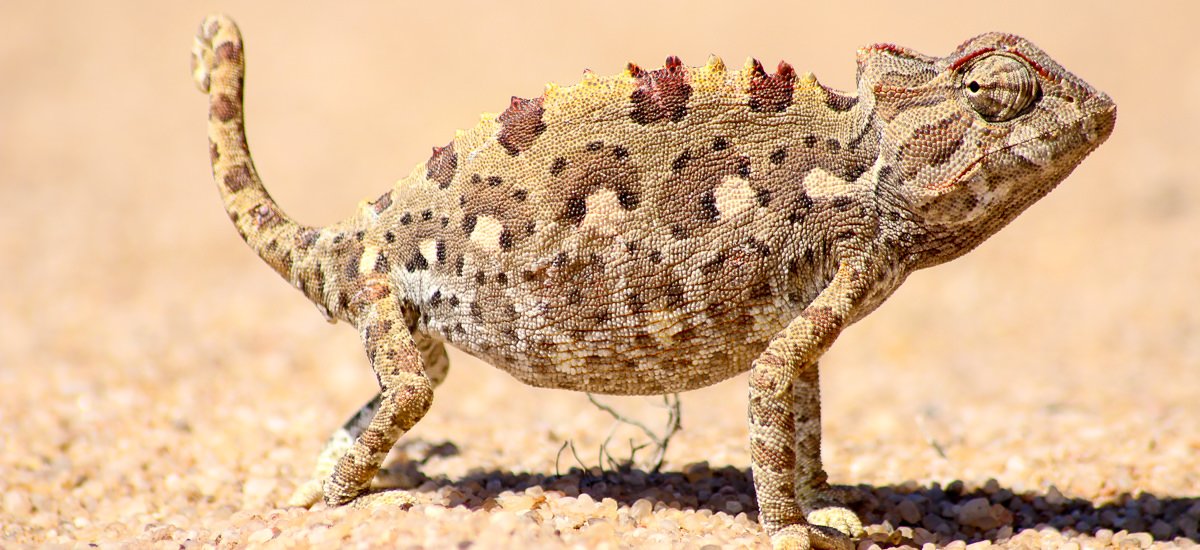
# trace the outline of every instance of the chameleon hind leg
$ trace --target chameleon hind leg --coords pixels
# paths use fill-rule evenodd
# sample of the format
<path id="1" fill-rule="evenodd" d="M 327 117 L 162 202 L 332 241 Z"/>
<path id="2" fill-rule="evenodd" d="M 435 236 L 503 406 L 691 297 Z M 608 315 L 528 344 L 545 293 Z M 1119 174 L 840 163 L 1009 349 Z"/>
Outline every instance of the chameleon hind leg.
<path id="1" fill-rule="evenodd" d="M 382 390 L 356 412 L 347 422 L 332 435 L 319 455 L 312 479 L 298 488 L 287 503 L 292 506 L 310 506 L 323 498 L 330 505 L 345 504 L 365 492 L 378 473 L 380 465 L 398 438 L 424 416 L 431 403 L 433 388 L 444 380 L 448 367 L 448 359 L 443 345 L 411 331 L 388 285 L 382 281 L 364 286 L 360 293 L 356 323 Z"/>
<path id="2" fill-rule="evenodd" d="M 323 483 L 333 472 L 338 461 L 352 446 L 354 441 L 367 427 L 379 408 L 383 392 L 377 394 L 356 411 L 349 419 L 330 436 L 317 458 L 313 473 L 309 480 L 296 489 L 288 501 L 288 506 L 298 506 L 309 507 L 323 498 Z M 448 374 L 449 360 L 443 343 L 421 333 L 413 332 L 412 336 L 420 354 L 427 374 L 434 388 L 440 385 Z"/>

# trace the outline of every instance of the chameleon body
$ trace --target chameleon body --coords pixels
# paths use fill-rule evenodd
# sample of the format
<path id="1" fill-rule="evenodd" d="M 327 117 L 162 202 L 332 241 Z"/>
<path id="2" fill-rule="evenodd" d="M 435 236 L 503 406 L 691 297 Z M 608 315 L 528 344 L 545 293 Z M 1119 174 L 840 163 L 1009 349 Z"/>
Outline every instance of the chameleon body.
<path id="1" fill-rule="evenodd" d="M 742 70 L 730 70 L 715 56 L 703 67 L 686 67 L 674 56 L 657 70 L 630 66 L 616 77 L 586 76 L 575 86 L 549 85 L 537 99 L 513 98 L 508 108 L 455 137 L 395 186 L 341 222 L 319 229 L 289 219 L 267 194 L 251 161 L 242 120 L 243 46 L 237 27 L 225 16 L 205 20 L 194 48 L 194 78 L 210 98 L 209 137 L 214 176 L 229 214 L 248 245 L 330 317 L 357 327 L 382 390 L 331 438 L 318 462 L 317 475 L 292 498 L 295 504 L 345 504 L 365 492 L 394 441 L 422 417 L 448 367 L 443 343 L 451 343 L 536 386 L 615 394 L 658 394 L 700 388 L 749 370 L 751 461 L 762 525 L 778 547 L 847 547 L 862 527 L 852 512 L 838 505 L 821 467 L 817 360 L 843 328 L 874 310 L 912 271 L 954 258 L 978 245 L 1065 178 L 1114 128 L 1116 109 L 1110 98 L 1073 76 L 1031 43 L 1013 35 L 985 33 L 939 59 L 884 43 L 859 50 L 855 92 L 834 91 L 783 63 L 772 73 L 751 59 Z"/>

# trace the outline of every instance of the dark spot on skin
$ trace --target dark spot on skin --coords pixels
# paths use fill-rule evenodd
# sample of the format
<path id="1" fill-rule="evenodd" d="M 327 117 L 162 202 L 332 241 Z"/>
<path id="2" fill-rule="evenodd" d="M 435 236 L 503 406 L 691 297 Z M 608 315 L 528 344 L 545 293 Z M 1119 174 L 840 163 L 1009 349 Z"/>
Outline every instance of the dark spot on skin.
<path id="1" fill-rule="evenodd" d="M 442 300 L 441 290 L 435 290 L 431 296 L 429 300 L 429 305 L 432 307 L 436 307 L 440 305 Z"/>
<path id="2" fill-rule="evenodd" d="M 457 156 L 454 149 L 454 143 L 450 142 L 446 146 L 433 148 L 433 153 L 426 163 L 426 178 L 438 184 L 439 189 L 445 189 L 450 186 L 457 167 Z"/>
<path id="3" fill-rule="evenodd" d="M 653 264 L 657 264 L 661 263 L 662 259 L 662 254 L 659 250 L 654 250 L 649 253 L 649 259 Z"/>
<path id="4" fill-rule="evenodd" d="M 448 304 L 452 307 L 457 307 L 459 304 L 459 299 L 456 295 L 452 295 L 447 300 Z"/>
<path id="5" fill-rule="evenodd" d="M 688 82 L 687 72 L 677 57 L 669 57 L 663 69 L 647 72 L 631 64 L 630 71 L 633 76 L 638 79 L 637 88 L 630 97 L 633 107 L 629 117 L 638 124 L 648 124 L 666 120 L 677 122 L 683 119 L 687 113 L 687 103 L 693 90 Z"/>
<path id="6" fill-rule="evenodd" d="M 838 210 L 844 210 L 848 208 L 853 204 L 853 200 L 849 197 L 843 196 L 838 196 L 833 199 L 831 203 L 834 208 Z"/>
<path id="7" fill-rule="evenodd" d="M 210 160 L 212 164 L 216 164 L 219 160 L 220 156 L 219 150 L 217 144 L 214 142 L 210 141 Z"/>
<path id="8" fill-rule="evenodd" d="M 384 236 L 385 236 L 385 241 L 388 243 L 394 243 L 396 238 L 394 232 L 390 231 L 387 231 Z"/>
<path id="9" fill-rule="evenodd" d="M 690 149 L 685 149 L 672 163 L 671 167 L 673 172 L 678 173 L 682 171 L 686 166 L 691 157 L 691 153 Z"/>
<path id="10" fill-rule="evenodd" d="M 351 253 L 346 259 L 343 271 L 344 276 L 349 280 L 354 280 L 359 276 L 358 268 L 363 251 L 360 247 Z"/>
<path id="11" fill-rule="evenodd" d="M 746 241 L 747 246 L 755 251 L 764 258 L 770 256 L 770 247 L 765 243 L 755 238 L 751 238 Z"/>
<path id="12" fill-rule="evenodd" d="M 345 235 L 341 233 L 336 234 L 333 239 L 333 244 L 340 244 L 344 239 Z"/>
<path id="13" fill-rule="evenodd" d="M 793 98 L 795 74 L 794 69 L 786 63 L 780 62 L 775 75 L 767 75 L 758 61 L 754 59 L 751 73 L 748 104 L 751 111 L 774 113 L 785 111 L 792 103 Z"/>
<path id="14" fill-rule="evenodd" d="M 403 225 L 408 225 L 412 223 L 413 219 L 411 213 L 405 212 L 400 218 L 399 222 Z"/>
<path id="15" fill-rule="evenodd" d="M 421 217 L 423 221 L 428 221 L 432 219 L 432 215 L 433 215 L 431 210 L 426 210 L 421 213 Z"/>
<path id="16" fill-rule="evenodd" d="M 513 246 L 513 235 L 511 230 L 506 228 L 501 231 L 498 239 L 500 247 L 504 250 L 510 250 Z"/>
<path id="17" fill-rule="evenodd" d="M 577 225 L 582 222 L 586 215 L 586 197 L 577 195 L 568 198 L 566 202 L 564 210 L 558 216 L 559 220 L 572 225 Z"/>
<path id="18" fill-rule="evenodd" d="M 829 149 L 835 152 L 841 150 L 841 143 L 835 138 L 829 138 L 826 140 L 826 144 Z"/>
<path id="19" fill-rule="evenodd" d="M 232 193 L 237 193 L 246 187 L 251 185 L 253 180 L 249 168 L 245 165 L 238 165 L 229 169 L 223 179 L 225 185 L 227 190 Z"/>
<path id="20" fill-rule="evenodd" d="M 617 146 L 613 148 L 613 156 L 619 160 L 624 160 L 629 156 L 628 150 L 621 146 Z"/>
<path id="21" fill-rule="evenodd" d="M 435 245 L 436 259 L 438 263 L 444 263 L 446 256 L 446 245 L 444 241 L 437 241 Z"/>
<path id="22" fill-rule="evenodd" d="M 242 51 L 240 45 L 232 42 L 226 42 L 218 46 L 215 51 L 219 60 L 237 63 L 241 61 L 242 55 Z"/>
<path id="23" fill-rule="evenodd" d="M 477 286 L 485 285 L 486 281 L 486 274 L 482 271 L 478 271 L 480 272 L 476 272 L 475 278 L 475 282 Z"/>
<path id="24" fill-rule="evenodd" d="M 566 266 L 569 260 L 569 256 L 567 252 L 564 251 L 557 254 L 552 262 L 552 265 L 557 268 L 562 268 Z"/>
<path id="25" fill-rule="evenodd" d="M 778 165 L 783 163 L 786 159 L 787 153 L 785 148 L 781 147 L 771 153 L 769 159 L 772 164 Z"/>
<path id="26" fill-rule="evenodd" d="M 226 94 L 216 94 L 212 96 L 210 111 L 212 116 L 214 116 L 222 122 L 227 122 L 240 115 L 240 106 L 237 99 Z"/>
<path id="27" fill-rule="evenodd" d="M 343 291 L 338 294 L 338 302 L 339 310 L 344 311 L 348 309 L 349 303 L 349 297 L 347 292 Z"/>
<path id="28" fill-rule="evenodd" d="M 804 144 L 806 148 L 811 148 L 815 147 L 818 141 L 818 137 L 812 134 L 807 134 L 803 139 Z"/>
<path id="29" fill-rule="evenodd" d="M 523 201 L 527 200 L 528 194 L 526 190 L 522 189 L 518 189 L 513 192 L 512 196 L 515 200 L 523 202 Z"/>
<path id="30" fill-rule="evenodd" d="M 379 254 L 376 259 L 374 267 L 374 271 L 377 273 L 385 273 L 389 270 L 389 265 L 387 257 L 385 254 Z"/>
<path id="31" fill-rule="evenodd" d="M 473 231 L 477 222 L 477 216 L 471 213 L 467 213 L 464 217 L 462 224 L 463 232 L 469 236 Z"/>
<path id="32" fill-rule="evenodd" d="M 526 235 L 533 235 L 536 231 L 536 220 L 529 220 L 526 224 Z"/>
<path id="33" fill-rule="evenodd" d="M 749 178 L 751 173 L 751 161 L 749 157 L 739 157 L 737 171 L 738 175 L 744 179 Z"/>
<path id="34" fill-rule="evenodd" d="M 482 177 L 478 174 L 473 174 L 470 179 L 471 183 L 477 185 L 481 184 L 483 180 L 482 181 Z"/>
<path id="35" fill-rule="evenodd" d="M 561 157 L 554 158 L 554 160 L 550 168 L 550 172 L 552 176 L 557 176 L 563 172 L 567 166 L 567 162 L 565 158 Z"/>
<path id="36" fill-rule="evenodd" d="M 546 126 L 542 119 L 544 112 L 542 105 L 543 101 L 541 97 L 528 100 L 522 99 L 514 96 L 509 107 L 497 119 L 502 126 L 497 138 L 498 143 L 511 155 L 515 156 L 532 145 L 536 138 L 545 130 Z"/>
<path id="37" fill-rule="evenodd" d="M 855 181 L 869 168 L 864 164 L 855 164 L 847 167 L 843 178 L 847 181 Z"/>
<path id="38" fill-rule="evenodd" d="M 603 146 L 603 141 L 593 141 L 586 144 L 585 149 L 590 152 L 599 151 Z"/>
<path id="39" fill-rule="evenodd" d="M 499 272 L 496 276 L 496 282 L 502 286 L 507 285 L 508 283 L 508 275 L 504 272 Z"/>
<path id="40" fill-rule="evenodd" d="M 420 252 L 419 250 L 415 250 L 409 261 L 405 265 L 406 271 L 411 272 L 428 269 L 428 263 L 424 256 Z"/>
<path id="41" fill-rule="evenodd" d="M 566 294 L 566 300 L 567 304 L 572 305 L 579 305 L 582 301 L 582 290 L 576 287 L 568 290 Z"/>
<path id="42" fill-rule="evenodd" d="M 851 230 L 844 230 L 837 234 L 836 238 L 840 240 L 850 239 L 855 236 L 855 231 Z"/>
<path id="43" fill-rule="evenodd" d="M 813 208 L 813 200 L 802 190 L 797 197 L 791 211 L 788 213 L 787 220 L 791 223 L 796 223 L 803 220 L 806 215 Z"/>
<path id="44" fill-rule="evenodd" d="M 709 191 L 702 194 L 699 199 L 701 216 L 706 221 L 715 221 L 720 218 L 720 213 L 716 205 L 716 199 L 714 191 Z"/>
<path id="45" fill-rule="evenodd" d="M 767 207 L 770 203 L 772 198 L 772 194 L 770 189 L 765 188 L 757 190 L 756 198 L 758 203 L 760 207 Z"/>
<path id="46" fill-rule="evenodd" d="M 639 247 L 638 243 L 635 241 L 625 241 L 625 247 L 628 253 L 632 255 L 636 254 Z"/>
<path id="47" fill-rule="evenodd" d="M 448 216 L 442 216 L 440 220 L 440 224 L 442 228 L 444 228 L 448 226 L 449 222 L 450 221 Z"/>
<path id="48" fill-rule="evenodd" d="M 361 230 L 355 232 L 355 240 L 360 242 L 363 241 L 363 240 L 365 236 L 365 232 Z"/>
<path id="49" fill-rule="evenodd" d="M 628 191 L 625 191 L 618 193 L 617 198 L 620 205 L 626 210 L 634 210 L 639 204 L 639 199 L 637 194 Z"/>
<path id="50" fill-rule="evenodd" d="M 457 277 L 462 277 L 465 264 L 464 256 L 458 255 L 455 262 L 455 273 Z"/>
<path id="51" fill-rule="evenodd" d="M 671 228 L 671 233 L 673 237 L 677 240 L 683 240 L 689 238 L 689 233 L 687 229 L 679 225 L 673 225 Z"/>
<path id="52" fill-rule="evenodd" d="M 712 149 L 715 151 L 720 151 L 729 148 L 729 143 L 727 139 L 723 137 L 718 137 L 713 140 Z"/>
<path id="53" fill-rule="evenodd" d="M 495 176 L 490 176 L 486 178 L 487 184 L 491 186 L 496 186 L 501 185 L 503 181 L 501 177 Z"/>
<path id="54" fill-rule="evenodd" d="M 471 316 L 476 319 L 482 319 L 483 315 L 482 313 L 482 309 L 477 302 L 472 302 L 469 307 Z"/>

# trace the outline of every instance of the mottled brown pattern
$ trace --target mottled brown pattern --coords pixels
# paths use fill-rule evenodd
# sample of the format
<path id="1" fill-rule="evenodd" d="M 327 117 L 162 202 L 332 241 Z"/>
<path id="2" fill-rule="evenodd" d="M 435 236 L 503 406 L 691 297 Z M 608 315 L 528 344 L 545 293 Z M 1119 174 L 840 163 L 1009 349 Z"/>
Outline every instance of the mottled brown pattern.
<path id="1" fill-rule="evenodd" d="M 440 188 L 444 189 L 450 186 L 458 166 L 458 160 L 453 141 L 442 147 L 434 147 L 432 155 L 426 163 L 426 178 L 437 183 Z"/>
<path id="2" fill-rule="evenodd" d="M 542 119 L 544 111 L 542 106 L 543 98 L 524 99 L 514 96 L 511 100 L 510 106 L 498 117 L 501 127 L 497 140 L 509 154 L 514 156 L 531 146 L 536 138 L 545 130 L 546 126 Z"/>
<path id="3" fill-rule="evenodd" d="M 768 75 L 759 61 L 755 59 L 752 63 L 748 105 L 751 111 L 760 112 L 781 112 L 785 110 L 792 104 L 794 91 L 795 71 L 789 64 L 781 61 L 774 75 Z"/>
<path id="4" fill-rule="evenodd" d="M 212 96 L 211 105 L 211 111 L 212 115 L 222 122 L 228 122 L 240 116 L 240 110 L 241 102 L 238 96 L 231 94 L 217 94 Z"/>
<path id="5" fill-rule="evenodd" d="M 223 182 L 227 190 L 231 193 L 236 193 L 248 186 L 252 184 L 252 176 L 248 167 L 244 165 L 238 165 L 231 168 L 223 177 Z"/>
<path id="6" fill-rule="evenodd" d="M 249 161 L 241 119 L 242 45 L 233 22 L 217 16 L 204 24 L 195 46 L 195 82 L 210 95 L 213 171 L 230 217 L 250 246 L 331 318 L 356 326 L 382 390 L 340 429 L 321 454 L 313 480 L 298 489 L 291 502 L 343 504 L 363 493 L 396 440 L 430 407 L 433 386 L 445 376 L 445 340 L 531 384 L 601 393 L 644 394 L 695 389 L 749 370 L 751 460 L 760 521 L 778 547 L 850 548 L 862 525 L 855 515 L 832 498 L 820 460 L 820 410 L 817 360 L 844 328 L 879 306 L 913 270 L 950 260 L 976 246 L 1051 189 L 1110 134 L 1116 119 L 1112 100 L 1068 73 L 1032 44 L 1010 35 L 981 35 L 942 59 L 886 44 L 859 51 L 857 94 L 833 91 L 783 65 L 771 76 L 755 61 L 743 73 L 729 74 L 719 59 L 690 70 L 672 56 L 661 70 L 647 71 L 631 64 L 626 75 L 587 78 L 580 86 L 549 86 L 543 98 L 521 100 L 433 153 L 421 169 L 348 219 L 321 230 L 297 225 L 270 198 Z"/>
<path id="7" fill-rule="evenodd" d="M 637 89 L 630 96 L 633 108 L 630 114 L 631 119 L 640 124 L 649 124 L 665 120 L 678 123 L 686 116 L 688 101 L 693 91 L 688 80 L 687 70 L 677 57 L 672 56 L 667 58 L 664 68 L 647 72 L 630 63 L 629 72 L 638 79 Z"/>
<path id="8" fill-rule="evenodd" d="M 910 178 L 914 176 L 923 168 L 940 166 L 948 162 L 963 144 L 969 124 L 957 115 L 953 115 L 936 122 L 920 126 L 914 130 L 909 140 L 902 146 L 900 167 L 903 177 Z"/>
<path id="9" fill-rule="evenodd" d="M 598 190 L 606 189 L 614 193 L 619 204 L 625 210 L 635 210 L 641 203 L 641 181 L 637 167 L 630 161 L 620 145 L 610 145 L 597 141 L 588 144 L 568 161 L 564 160 L 560 168 L 554 169 L 561 164 L 556 160 L 551 170 L 553 177 L 546 183 L 556 188 L 556 193 L 548 201 L 555 220 L 566 225 L 579 225 L 587 215 L 587 198 Z"/>

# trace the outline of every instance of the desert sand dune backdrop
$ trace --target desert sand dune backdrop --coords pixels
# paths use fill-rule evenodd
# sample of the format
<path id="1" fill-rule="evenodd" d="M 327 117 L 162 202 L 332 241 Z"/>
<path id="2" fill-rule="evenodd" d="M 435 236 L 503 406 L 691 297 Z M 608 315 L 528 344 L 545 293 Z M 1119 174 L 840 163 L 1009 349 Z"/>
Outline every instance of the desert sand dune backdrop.
<path id="1" fill-rule="evenodd" d="M 654 68 L 669 54 L 698 66 L 714 53 L 736 68 L 749 55 L 772 67 L 782 58 L 839 90 L 853 88 L 855 48 L 888 41 L 940 56 L 975 34 L 999 29 L 1028 37 L 1120 105 L 1116 132 L 1063 185 L 979 249 L 955 262 L 917 274 L 875 314 L 845 332 L 822 362 L 826 467 L 834 483 L 854 486 L 870 537 L 859 546 L 996 544 L 1017 547 L 1200 544 L 1200 78 L 1196 3 L 1012 2 L 871 3 L 607 2 L 517 3 L 79 2 L 4 2 L 0 14 L 0 546 L 284 546 L 445 547 L 745 547 L 764 546 L 748 471 L 745 376 L 683 396 L 683 431 L 672 440 L 662 471 L 600 472 L 597 452 L 615 424 L 581 394 L 530 388 L 459 352 L 430 412 L 394 451 L 395 485 L 412 489 L 414 507 L 282 509 L 283 500 L 307 476 L 326 435 L 375 392 L 375 381 L 352 329 L 332 325 L 243 245 L 222 210 L 207 164 L 206 101 L 189 80 L 189 50 L 198 22 L 209 12 L 226 11 L 240 23 L 246 39 L 248 133 L 265 183 L 290 214 L 307 223 L 331 223 L 380 193 L 482 113 L 502 111 L 512 95 L 535 96 L 546 82 L 575 83 L 584 68 L 611 75 L 631 61 Z M 666 417 L 658 399 L 605 399 L 606 403 L 657 427 Z M 621 458 L 645 435 L 620 426 L 608 449 Z"/>

